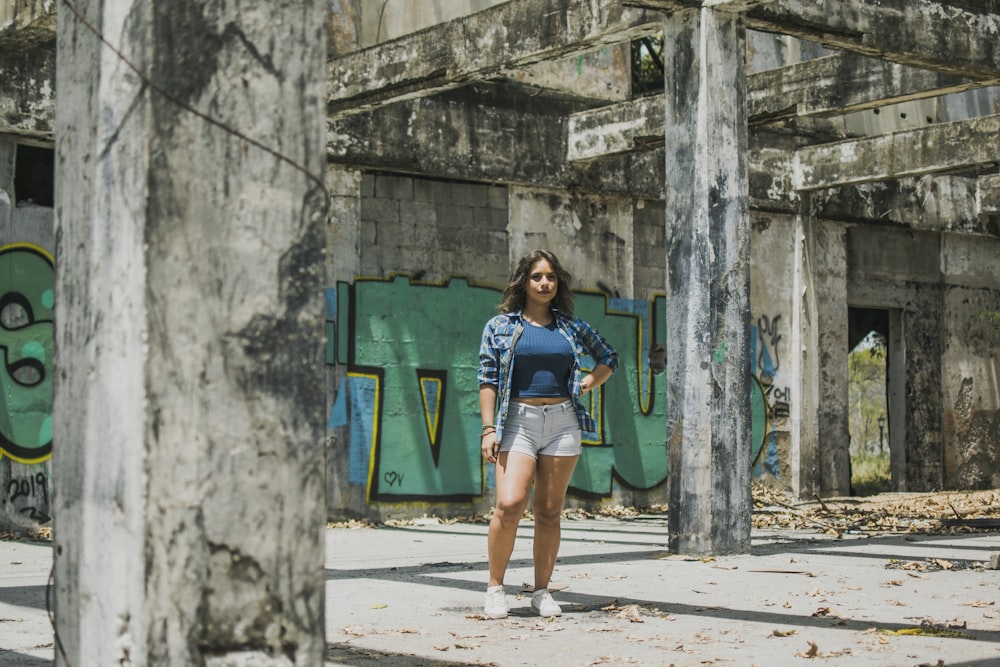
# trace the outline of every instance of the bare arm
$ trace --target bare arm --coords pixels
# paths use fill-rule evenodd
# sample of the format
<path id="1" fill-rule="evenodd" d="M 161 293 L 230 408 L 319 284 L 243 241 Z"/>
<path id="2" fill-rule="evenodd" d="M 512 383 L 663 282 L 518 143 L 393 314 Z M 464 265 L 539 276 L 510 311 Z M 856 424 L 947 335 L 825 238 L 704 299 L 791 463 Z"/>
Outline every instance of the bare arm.
<path id="1" fill-rule="evenodd" d="M 600 386 L 610 378 L 613 372 L 609 366 L 602 364 L 598 364 L 590 373 L 581 380 L 581 395 L 592 391 Z"/>
<path id="2" fill-rule="evenodd" d="M 495 416 L 497 389 L 495 385 L 484 384 L 480 386 L 480 392 L 479 396 L 481 417 L 483 426 L 493 425 Z M 483 457 L 490 463 L 496 463 L 498 452 L 498 445 L 496 441 L 496 435 L 495 431 L 483 433 L 481 440 L 481 448 Z"/>

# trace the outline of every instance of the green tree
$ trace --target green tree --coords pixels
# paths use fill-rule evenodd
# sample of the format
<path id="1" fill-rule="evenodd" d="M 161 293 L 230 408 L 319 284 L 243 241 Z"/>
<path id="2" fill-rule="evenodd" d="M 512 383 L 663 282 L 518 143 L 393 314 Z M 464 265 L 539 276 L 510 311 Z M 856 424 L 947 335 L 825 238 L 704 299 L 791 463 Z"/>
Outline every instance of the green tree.
<path id="1" fill-rule="evenodd" d="M 848 356 L 849 385 L 849 418 L 850 450 L 852 466 L 852 486 L 857 495 L 866 495 L 889 489 L 891 485 L 891 475 L 889 469 L 889 454 L 887 445 L 886 372 L 886 341 L 880 333 L 871 332 Z"/>
<path id="2" fill-rule="evenodd" d="M 992 333 L 995 338 L 1000 338 L 1000 311 L 983 310 L 978 313 L 979 319 L 984 320 L 992 326 Z"/>
<path id="3" fill-rule="evenodd" d="M 632 84 L 633 96 L 640 96 L 664 90 L 664 66 L 662 54 L 664 43 L 664 37 L 662 32 L 655 35 L 640 38 L 631 42 Z"/>

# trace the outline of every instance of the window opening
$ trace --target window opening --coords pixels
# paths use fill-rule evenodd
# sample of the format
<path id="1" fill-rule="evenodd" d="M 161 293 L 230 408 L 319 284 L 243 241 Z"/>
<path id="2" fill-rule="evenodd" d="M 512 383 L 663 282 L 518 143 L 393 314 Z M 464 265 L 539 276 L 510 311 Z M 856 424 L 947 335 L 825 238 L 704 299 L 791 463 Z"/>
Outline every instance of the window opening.
<path id="1" fill-rule="evenodd" d="M 638 39 L 631 42 L 631 57 L 632 91 L 633 97 L 637 97 L 662 92 L 665 88 L 663 53 L 664 37 L 662 32 Z"/>
<path id="2" fill-rule="evenodd" d="M 14 187 L 16 206 L 35 206 L 50 207 L 54 206 L 54 149 L 44 148 L 18 144 L 16 148 Z"/>

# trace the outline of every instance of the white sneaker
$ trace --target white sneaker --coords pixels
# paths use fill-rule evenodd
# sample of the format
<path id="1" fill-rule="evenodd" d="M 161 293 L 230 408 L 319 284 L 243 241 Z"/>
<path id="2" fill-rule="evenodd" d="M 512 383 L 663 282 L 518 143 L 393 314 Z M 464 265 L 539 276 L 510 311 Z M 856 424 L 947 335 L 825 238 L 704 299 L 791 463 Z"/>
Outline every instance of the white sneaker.
<path id="1" fill-rule="evenodd" d="M 536 614 L 542 617 L 546 617 L 561 616 L 562 610 L 560 606 L 555 602 L 547 589 L 541 589 L 533 593 L 531 600 L 531 610 Z"/>
<path id="2" fill-rule="evenodd" d="M 495 586 L 493 587 L 488 587 L 485 594 L 484 615 L 492 619 L 502 619 L 508 617 L 508 608 L 503 586 Z"/>

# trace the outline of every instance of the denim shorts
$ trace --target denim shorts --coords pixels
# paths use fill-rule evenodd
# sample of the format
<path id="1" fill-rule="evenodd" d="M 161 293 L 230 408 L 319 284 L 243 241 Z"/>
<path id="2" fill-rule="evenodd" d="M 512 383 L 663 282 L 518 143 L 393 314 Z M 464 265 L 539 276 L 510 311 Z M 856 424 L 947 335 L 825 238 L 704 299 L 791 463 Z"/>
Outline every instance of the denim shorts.
<path id="1" fill-rule="evenodd" d="M 511 401 L 504 421 L 502 438 L 498 448 L 500 452 L 516 452 L 528 455 L 536 459 L 539 455 L 552 456 L 576 456 L 582 454 L 581 430 L 576 412 L 572 402 L 568 401 L 552 405 L 535 406 Z"/>

